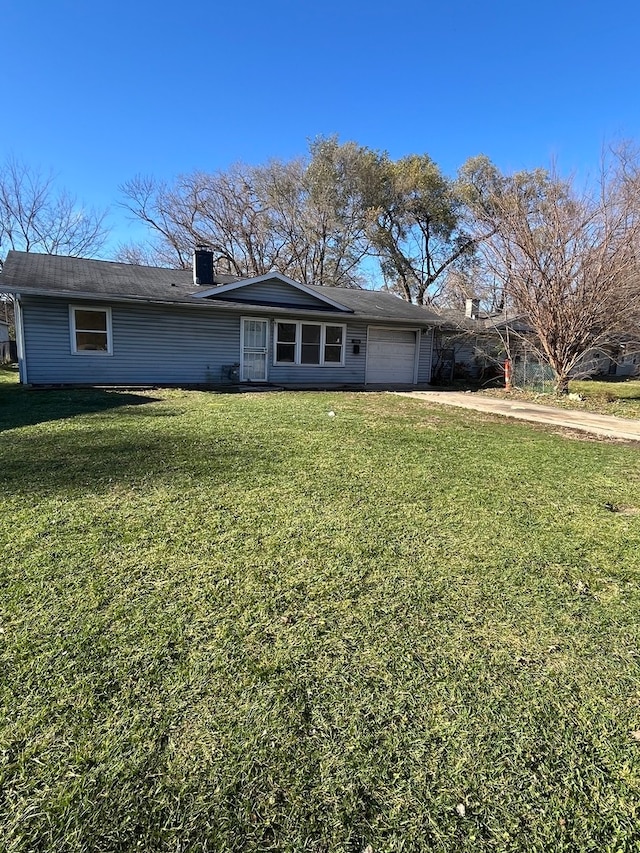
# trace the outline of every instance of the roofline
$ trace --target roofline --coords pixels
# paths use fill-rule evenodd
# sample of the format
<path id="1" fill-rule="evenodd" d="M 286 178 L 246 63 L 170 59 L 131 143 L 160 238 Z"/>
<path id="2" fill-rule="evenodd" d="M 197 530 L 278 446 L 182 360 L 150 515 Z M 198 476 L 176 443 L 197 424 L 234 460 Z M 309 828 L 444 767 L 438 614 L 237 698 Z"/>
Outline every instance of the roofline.
<path id="1" fill-rule="evenodd" d="M 118 302 L 125 303 L 144 304 L 201 309 L 205 307 L 210 310 L 222 310 L 226 312 L 248 313 L 261 315 L 272 314 L 287 316 L 299 316 L 338 319 L 335 313 L 303 307 L 254 305 L 250 303 L 236 303 L 221 301 L 214 302 L 166 300 L 150 297 L 141 297 L 112 294 L 97 294 L 93 292 L 59 290 L 55 291 L 24 287 L 13 291 L 18 299 L 23 295 L 49 297 L 71 300 L 89 301 L 110 304 Z M 385 324 L 432 328 L 438 324 L 427 317 L 423 320 L 411 317 L 394 318 L 382 317 L 350 311 L 347 320 L 377 324 Z"/>
<path id="2" fill-rule="evenodd" d="M 317 292 L 306 285 L 296 281 L 281 273 L 277 272 L 274 272 L 248 278 L 234 282 L 209 288 L 200 292 L 190 294 L 196 298 L 204 298 L 242 288 L 251 285 L 274 279 L 276 279 L 320 300 L 345 313 L 354 313 L 353 310 L 331 298 Z"/>
<path id="3" fill-rule="evenodd" d="M 30 255 L 33 257 L 43 257 L 60 258 L 70 260 L 113 265 L 132 267 L 165 271 L 191 273 L 191 267 L 170 267 L 133 263 L 126 261 L 120 261 L 112 259 L 91 257 L 44 252 L 28 252 L 23 250 L 9 249 L 5 259 L 5 264 L 10 255 Z"/>
<path id="4" fill-rule="evenodd" d="M 184 302 L 176 300 L 160 299 L 152 297 L 106 293 L 97 293 L 92 291 L 60 290 L 36 288 L 21 286 L 8 291 L 19 297 L 23 295 L 72 299 L 88 299 L 105 302 L 129 302 L 154 303 L 166 305 L 196 305 L 199 303 Z"/>

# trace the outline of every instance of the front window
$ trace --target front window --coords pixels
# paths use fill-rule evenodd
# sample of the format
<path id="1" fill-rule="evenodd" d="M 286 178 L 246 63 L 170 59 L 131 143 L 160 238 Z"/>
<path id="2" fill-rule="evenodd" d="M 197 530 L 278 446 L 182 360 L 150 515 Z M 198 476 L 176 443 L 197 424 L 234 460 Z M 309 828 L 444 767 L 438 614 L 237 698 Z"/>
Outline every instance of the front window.
<path id="1" fill-rule="evenodd" d="M 276 363 L 295 363 L 296 359 L 296 333 L 297 327 L 295 323 L 277 323 L 276 358 Z"/>
<path id="2" fill-rule="evenodd" d="M 277 322 L 275 330 L 275 364 L 311 365 L 322 366 L 326 365 L 343 366 L 344 360 L 345 326 L 320 323 L 298 322 Z"/>
<path id="3" fill-rule="evenodd" d="M 111 328 L 111 319 L 110 308 L 82 307 L 70 306 L 71 339 L 72 351 L 77 354 L 108 354 L 112 353 Z"/>
<path id="4" fill-rule="evenodd" d="M 322 327 L 318 325 L 301 324 L 301 364 L 320 364 L 320 340 Z"/>
<path id="5" fill-rule="evenodd" d="M 325 326 L 325 333 L 324 358 L 325 363 L 341 363 L 344 339 L 344 327 L 340 326 Z"/>

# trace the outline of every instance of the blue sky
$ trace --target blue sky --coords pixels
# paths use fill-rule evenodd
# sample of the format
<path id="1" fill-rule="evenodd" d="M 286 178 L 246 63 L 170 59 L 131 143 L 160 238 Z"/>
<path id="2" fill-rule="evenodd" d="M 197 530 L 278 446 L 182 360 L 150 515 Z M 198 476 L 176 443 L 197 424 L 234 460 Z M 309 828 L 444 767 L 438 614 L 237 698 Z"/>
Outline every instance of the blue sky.
<path id="1" fill-rule="evenodd" d="M 117 206 L 119 184 L 139 173 L 170 179 L 181 172 L 223 169 L 236 161 L 256 163 L 303 154 L 311 137 L 333 134 L 398 156 L 426 152 L 450 175 L 469 157 L 484 152 L 504 171 L 544 165 L 555 156 L 562 171 L 595 171 L 603 144 L 620 137 L 640 139 L 640 50 L 640 4 L 622 0 L 617 3 L 538 0 L 534 3 L 400 0 L 359 4 L 352 0 L 237 2 L 118 0 L 109 3 L 72 0 L 2 0 L 2 116 L 0 128 L 0 159 L 9 153 L 34 166 L 56 171 L 60 183 L 90 205 L 113 205 L 114 241 L 127 238 L 127 220 Z"/>

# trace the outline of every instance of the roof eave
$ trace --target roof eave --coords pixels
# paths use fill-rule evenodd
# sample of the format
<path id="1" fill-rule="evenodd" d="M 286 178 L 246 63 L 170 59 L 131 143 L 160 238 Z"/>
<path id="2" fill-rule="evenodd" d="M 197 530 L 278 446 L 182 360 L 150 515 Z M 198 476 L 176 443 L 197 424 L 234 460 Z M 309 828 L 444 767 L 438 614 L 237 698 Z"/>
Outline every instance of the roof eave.
<path id="1" fill-rule="evenodd" d="M 118 302 L 142 304 L 153 304 L 176 307 L 183 307 L 255 314 L 275 314 L 285 316 L 300 316 L 340 320 L 340 316 L 361 322 L 410 327 L 430 328 L 438 324 L 432 317 L 398 317 L 378 316 L 349 309 L 338 316 L 334 311 L 326 311 L 304 307 L 279 306 L 275 305 L 267 306 L 248 303 L 238 303 L 198 299 L 190 294 L 181 299 L 160 298 L 156 297 L 83 291 L 55 290 L 37 288 L 21 287 L 7 291 L 19 296 L 23 295 L 109 303 Z"/>

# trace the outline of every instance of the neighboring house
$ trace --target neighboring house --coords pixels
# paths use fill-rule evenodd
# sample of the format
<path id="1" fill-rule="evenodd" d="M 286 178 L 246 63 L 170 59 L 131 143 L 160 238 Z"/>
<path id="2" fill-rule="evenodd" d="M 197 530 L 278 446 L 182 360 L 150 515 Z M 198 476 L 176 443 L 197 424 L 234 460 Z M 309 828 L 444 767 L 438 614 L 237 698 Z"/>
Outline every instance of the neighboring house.
<path id="1" fill-rule="evenodd" d="M 618 355 L 614 363 L 613 375 L 624 376 L 640 376 L 640 339 L 627 340 L 620 343 Z M 609 369 L 609 373 L 613 372 Z"/>
<path id="2" fill-rule="evenodd" d="M 197 250 L 194 257 L 194 272 L 30 253 L 9 251 L 0 279 L 0 290 L 13 293 L 16 300 L 16 331 L 21 382 L 33 385 L 192 385 L 217 386 L 235 382 L 318 388 L 418 386 L 430 383 L 434 329 L 438 316 L 389 294 L 363 290 L 303 285 L 275 272 L 244 280 L 214 274 L 211 252 Z"/>
<path id="3" fill-rule="evenodd" d="M 640 375 L 640 340 L 628 336 L 624 338 L 611 340 L 588 352 L 574 372 L 582 376 L 607 376 L 630 377 Z"/>
<path id="4" fill-rule="evenodd" d="M 514 363 L 515 376 L 527 383 L 527 374 L 534 378 L 547 368 L 536 347 L 536 335 L 524 316 L 481 312 L 478 299 L 467 299 L 465 311 L 445 310 L 440 312 L 440 323 L 434 337 L 433 381 L 443 383 L 455 380 L 481 382 L 501 376 L 503 364 L 509 353 Z M 640 374 L 640 341 L 628 337 L 608 341 L 587 352 L 571 373 L 575 378 L 602 376 L 632 376 Z"/>
<path id="5" fill-rule="evenodd" d="M 501 376 L 507 349 L 515 331 L 519 339 L 529 329 L 520 318 L 503 313 L 489 314 L 479 310 L 479 300 L 467 299 L 465 311 L 446 309 L 439 312 L 440 322 L 434 337 L 433 381 L 443 384 L 453 381 L 465 381 L 478 383 Z"/>
<path id="6" fill-rule="evenodd" d="M 0 364 L 7 363 L 11 360 L 9 326 L 7 322 L 0 320 Z"/>

